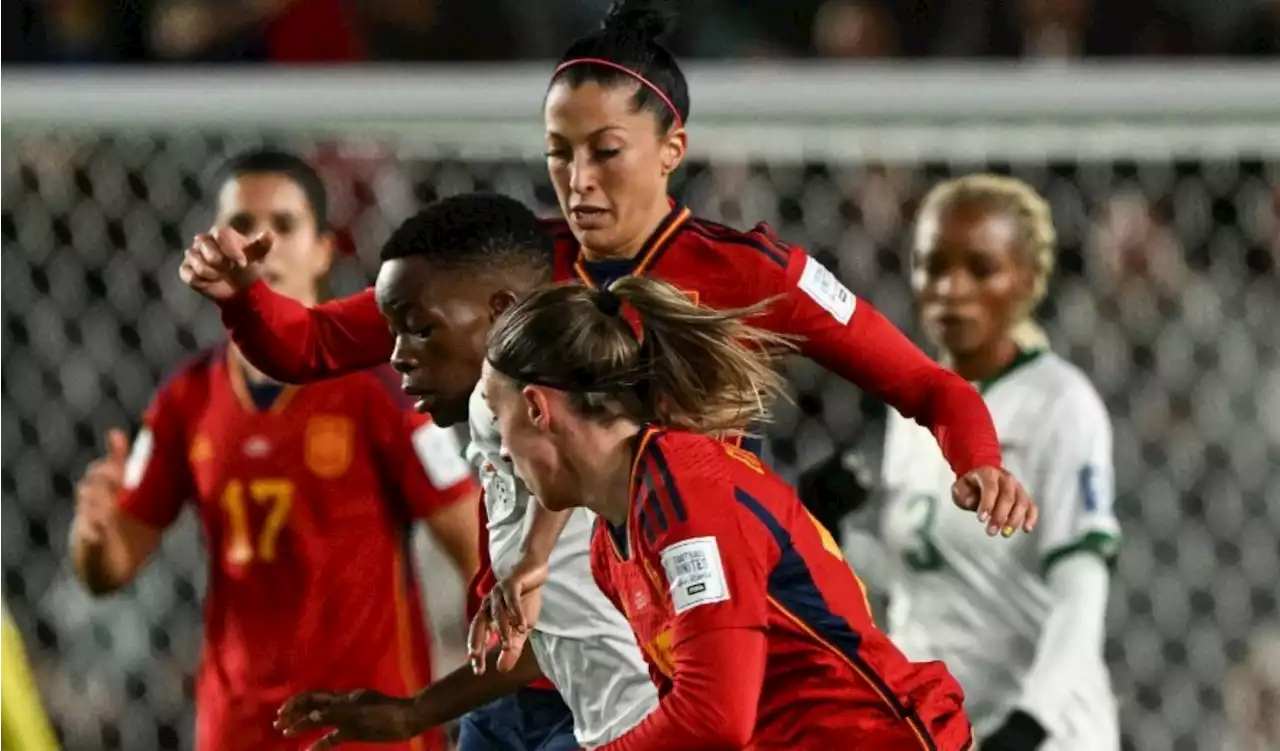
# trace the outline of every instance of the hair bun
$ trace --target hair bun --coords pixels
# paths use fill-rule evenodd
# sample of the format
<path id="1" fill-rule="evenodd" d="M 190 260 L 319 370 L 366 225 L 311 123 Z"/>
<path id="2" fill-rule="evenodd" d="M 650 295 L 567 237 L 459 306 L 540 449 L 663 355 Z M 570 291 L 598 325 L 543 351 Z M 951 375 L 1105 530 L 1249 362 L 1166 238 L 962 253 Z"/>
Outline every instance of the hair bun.
<path id="1" fill-rule="evenodd" d="M 671 30 L 674 24 L 676 14 L 665 3 L 640 0 L 613 0 L 602 23 L 602 29 L 608 33 L 633 34 L 652 40 L 658 40 Z"/>

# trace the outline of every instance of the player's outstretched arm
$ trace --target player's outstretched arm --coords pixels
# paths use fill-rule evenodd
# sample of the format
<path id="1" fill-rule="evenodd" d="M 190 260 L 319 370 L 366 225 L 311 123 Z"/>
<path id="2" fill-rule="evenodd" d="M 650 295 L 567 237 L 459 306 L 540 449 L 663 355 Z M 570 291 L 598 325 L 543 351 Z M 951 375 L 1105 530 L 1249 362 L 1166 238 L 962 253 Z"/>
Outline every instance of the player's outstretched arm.
<path id="1" fill-rule="evenodd" d="M 162 532 L 119 510 L 118 501 L 124 481 L 126 464 L 130 451 L 128 438 L 120 430 L 112 430 L 107 434 L 108 454 L 90 465 L 76 487 L 76 513 L 72 525 L 70 549 L 73 567 L 77 577 L 89 592 L 96 596 L 108 595 L 129 584 L 145 562 L 158 547 Z"/>
<path id="2" fill-rule="evenodd" d="M 959 480 L 953 488 L 953 501 L 961 507 L 975 512 L 990 534 L 1033 529 L 1036 518 L 1035 506 L 1019 481 L 1004 470 L 995 426 L 980 393 L 967 381 L 932 360 L 865 300 L 858 299 L 825 267 L 799 249 L 790 249 L 787 270 L 772 273 L 762 281 L 771 295 L 780 291 L 786 298 L 766 319 L 767 326 L 800 337 L 802 353 L 879 398 L 903 414 L 930 429 Z"/>
<path id="3" fill-rule="evenodd" d="M 308 751 L 323 751 L 349 742 L 366 741 L 378 742 L 406 740 L 513 692 L 543 676 L 531 652 L 521 657 L 512 671 L 488 670 L 477 672 L 469 665 L 461 667 L 411 697 L 392 697 L 367 689 L 344 693 L 309 692 L 297 695 L 280 708 L 275 725 L 287 738 L 325 730 L 325 735 L 310 747 Z M 497 653 L 495 649 L 487 658 L 496 669 Z"/>
<path id="4" fill-rule="evenodd" d="M 332 377 L 388 363 L 393 347 L 391 335 L 377 308 L 372 287 L 352 296 L 309 307 L 273 291 L 259 278 L 258 265 L 270 250 L 273 242 L 269 232 L 251 240 L 228 228 L 219 228 L 208 234 L 198 235 L 187 250 L 179 274 L 189 286 L 219 304 L 224 325 L 245 356 L 266 375 L 286 383 L 300 383 Z"/>

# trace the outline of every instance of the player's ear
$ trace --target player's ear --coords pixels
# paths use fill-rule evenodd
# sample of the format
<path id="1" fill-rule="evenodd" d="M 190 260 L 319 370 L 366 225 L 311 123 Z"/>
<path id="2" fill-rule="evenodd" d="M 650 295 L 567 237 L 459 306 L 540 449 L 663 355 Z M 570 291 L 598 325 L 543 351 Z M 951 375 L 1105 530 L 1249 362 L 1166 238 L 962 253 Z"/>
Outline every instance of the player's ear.
<path id="1" fill-rule="evenodd" d="M 489 308 L 491 321 L 495 321 L 504 313 L 518 302 L 518 299 L 514 292 L 507 290 L 498 290 L 491 295 L 489 301 Z"/>
<path id="2" fill-rule="evenodd" d="M 528 385 L 521 389 L 525 404 L 528 421 L 540 430 L 545 431 L 550 428 L 550 414 L 548 408 L 548 396 L 545 389 L 537 386 Z"/>
<path id="3" fill-rule="evenodd" d="M 332 267 L 336 246 L 335 236 L 330 231 L 318 235 L 314 251 L 312 271 L 315 278 L 319 279 L 327 275 Z"/>
<path id="4" fill-rule="evenodd" d="M 687 152 L 687 134 L 682 126 L 669 132 L 662 137 L 660 156 L 663 177 L 668 176 L 676 170 L 683 161 Z"/>

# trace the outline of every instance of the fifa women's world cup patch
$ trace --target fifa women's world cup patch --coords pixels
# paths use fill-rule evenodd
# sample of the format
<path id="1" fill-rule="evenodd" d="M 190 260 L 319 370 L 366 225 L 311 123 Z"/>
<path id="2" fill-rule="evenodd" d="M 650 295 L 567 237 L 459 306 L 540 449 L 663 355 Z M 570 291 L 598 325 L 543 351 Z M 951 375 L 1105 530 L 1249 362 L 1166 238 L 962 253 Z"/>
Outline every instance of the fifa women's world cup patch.
<path id="1" fill-rule="evenodd" d="M 716 538 L 708 536 L 684 540 L 666 548 L 659 554 L 669 584 L 671 600 L 674 611 L 678 615 L 696 606 L 726 601 L 731 599 Z"/>
<path id="2" fill-rule="evenodd" d="M 820 306 L 826 310 L 842 325 L 848 324 L 856 307 L 856 296 L 840 282 L 837 277 L 813 257 L 806 257 L 805 265 L 797 286 Z"/>
<path id="3" fill-rule="evenodd" d="M 339 415 L 314 415 L 308 419 L 305 436 L 305 462 L 308 469 L 320 478 L 333 479 L 345 474 L 352 462 L 354 451 L 354 425 L 349 418 Z"/>

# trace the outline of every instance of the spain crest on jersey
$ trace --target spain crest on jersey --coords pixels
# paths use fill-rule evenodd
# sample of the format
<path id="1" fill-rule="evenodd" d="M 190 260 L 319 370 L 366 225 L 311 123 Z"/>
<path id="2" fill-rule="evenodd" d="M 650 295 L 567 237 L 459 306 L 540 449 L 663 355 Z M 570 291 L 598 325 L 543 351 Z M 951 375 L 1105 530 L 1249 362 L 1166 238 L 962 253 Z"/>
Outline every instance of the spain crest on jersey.
<path id="1" fill-rule="evenodd" d="M 312 473 L 322 478 L 333 479 L 342 475 L 348 470 L 352 462 L 354 450 L 354 425 L 348 417 L 337 415 L 314 415 L 308 419 L 305 437 L 305 464 Z"/>

